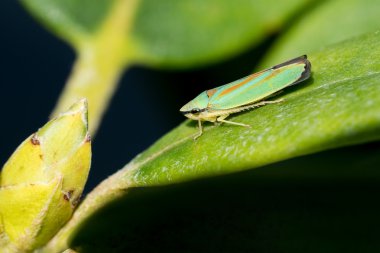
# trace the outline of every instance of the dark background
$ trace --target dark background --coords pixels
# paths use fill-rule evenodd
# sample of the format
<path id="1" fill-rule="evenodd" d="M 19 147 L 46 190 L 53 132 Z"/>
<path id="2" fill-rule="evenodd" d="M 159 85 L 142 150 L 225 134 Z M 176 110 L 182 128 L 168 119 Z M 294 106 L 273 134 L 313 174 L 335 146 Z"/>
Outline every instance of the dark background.
<path id="1" fill-rule="evenodd" d="M 252 72 L 253 68 L 275 36 L 275 35 L 256 49 L 249 49 L 233 59 L 227 59 L 223 62 L 198 69 L 188 70 L 154 70 L 140 66 L 135 66 L 127 70 L 124 74 L 117 90 L 93 143 L 93 157 L 90 175 L 86 188 L 86 193 L 108 176 L 120 169 L 136 155 L 145 149 L 164 134 L 176 126 L 185 119 L 179 112 L 179 108 L 203 90 L 224 84 L 237 79 Z M 2 137 L 0 143 L 0 163 L 4 164 L 15 149 L 24 139 L 46 123 L 70 72 L 75 59 L 74 51 L 70 47 L 39 25 L 22 7 L 16 0 L 3 0 L 0 5 L 0 30 L 2 34 L 0 41 L 1 54 L 0 69 L 0 107 L 1 117 L 0 130 Z"/>

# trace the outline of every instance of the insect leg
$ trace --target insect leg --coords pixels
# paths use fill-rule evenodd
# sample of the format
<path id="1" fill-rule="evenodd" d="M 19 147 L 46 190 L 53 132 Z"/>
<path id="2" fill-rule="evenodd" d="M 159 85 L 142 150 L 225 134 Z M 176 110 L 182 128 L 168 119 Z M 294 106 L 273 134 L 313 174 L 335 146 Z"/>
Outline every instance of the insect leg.
<path id="1" fill-rule="evenodd" d="M 234 125 L 242 126 L 247 127 L 251 127 L 251 126 L 246 124 L 235 122 L 225 120 L 225 117 L 226 119 L 229 115 L 228 113 L 227 115 L 223 115 L 217 118 L 217 122 L 221 122 Z"/>
<path id="2" fill-rule="evenodd" d="M 195 137 L 194 135 L 194 140 L 195 140 L 200 137 L 203 133 L 202 124 L 200 119 L 198 119 L 198 122 L 199 132 Z"/>

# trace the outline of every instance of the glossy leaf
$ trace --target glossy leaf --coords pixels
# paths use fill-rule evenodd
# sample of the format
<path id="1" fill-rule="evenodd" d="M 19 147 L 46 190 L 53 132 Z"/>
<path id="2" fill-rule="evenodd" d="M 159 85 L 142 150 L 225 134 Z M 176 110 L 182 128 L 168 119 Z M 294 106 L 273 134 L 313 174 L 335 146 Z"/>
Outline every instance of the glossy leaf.
<path id="1" fill-rule="evenodd" d="M 289 88 L 282 96 L 286 101 L 281 104 L 269 105 L 231 117 L 236 121 L 252 125 L 250 129 L 229 125 L 207 126 L 203 135 L 194 142 L 193 136 L 197 134 L 196 123 L 186 121 L 161 139 L 118 172 L 105 181 L 91 193 L 87 197 L 72 219 L 45 249 L 45 252 L 65 250 L 72 242 L 73 236 L 80 229 L 82 221 L 91 216 L 101 207 L 123 195 L 128 188 L 166 185 L 218 175 L 222 175 L 255 168 L 292 158 L 343 146 L 363 143 L 380 139 L 380 61 L 380 33 L 374 33 L 332 46 L 309 56 L 312 67 L 312 79 L 302 84 Z"/>
<path id="2" fill-rule="evenodd" d="M 205 134 L 196 141 L 191 140 L 197 130 L 194 122 L 186 122 L 158 142 L 131 163 L 138 167 L 132 180 L 138 185 L 155 185 L 181 181 L 211 175 L 222 174 L 260 166 L 293 157 L 344 145 L 374 140 L 380 137 L 377 131 L 380 126 L 379 116 L 380 104 L 380 88 L 379 83 L 380 61 L 376 60 L 380 57 L 379 32 L 366 37 L 350 41 L 310 55 L 309 59 L 312 65 L 312 80 L 287 90 L 286 95 L 282 96 L 287 102 L 262 107 L 233 117 L 234 121 L 240 122 L 251 125 L 251 129 L 225 125 L 208 127 Z"/>

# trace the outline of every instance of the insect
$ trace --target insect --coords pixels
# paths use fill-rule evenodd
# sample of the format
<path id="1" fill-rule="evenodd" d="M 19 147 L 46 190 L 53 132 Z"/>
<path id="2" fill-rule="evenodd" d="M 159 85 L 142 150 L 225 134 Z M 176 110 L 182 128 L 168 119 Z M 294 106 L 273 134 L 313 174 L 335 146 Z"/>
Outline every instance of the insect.
<path id="1" fill-rule="evenodd" d="M 186 117 L 198 121 L 199 133 L 193 138 L 195 139 L 201 136 L 203 132 L 202 127 L 202 121 L 218 122 L 247 127 L 251 127 L 248 125 L 226 120 L 227 117 L 231 114 L 239 112 L 268 104 L 278 103 L 283 101 L 283 99 L 265 101 L 264 99 L 272 96 L 276 94 L 286 87 L 299 83 L 309 78 L 311 73 L 311 65 L 306 55 L 304 55 L 288 61 L 251 75 L 245 77 L 238 80 L 203 92 L 195 98 L 183 106 L 180 110 Z"/>

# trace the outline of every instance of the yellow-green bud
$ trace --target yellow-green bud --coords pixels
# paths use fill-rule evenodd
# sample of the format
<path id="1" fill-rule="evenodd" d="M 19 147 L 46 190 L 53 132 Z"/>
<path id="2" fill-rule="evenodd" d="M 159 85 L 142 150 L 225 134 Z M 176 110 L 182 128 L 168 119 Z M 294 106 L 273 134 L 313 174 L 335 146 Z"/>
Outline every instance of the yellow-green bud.
<path id="1" fill-rule="evenodd" d="M 3 167 L 0 180 L 0 252 L 27 252 L 45 244 L 63 225 L 71 216 L 78 202 L 87 179 L 91 161 L 91 142 L 88 132 L 87 109 L 87 102 L 83 99 L 75 104 L 66 112 L 61 114 L 56 118 L 52 120 L 24 141 L 16 150 Z"/>

